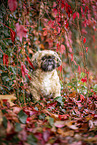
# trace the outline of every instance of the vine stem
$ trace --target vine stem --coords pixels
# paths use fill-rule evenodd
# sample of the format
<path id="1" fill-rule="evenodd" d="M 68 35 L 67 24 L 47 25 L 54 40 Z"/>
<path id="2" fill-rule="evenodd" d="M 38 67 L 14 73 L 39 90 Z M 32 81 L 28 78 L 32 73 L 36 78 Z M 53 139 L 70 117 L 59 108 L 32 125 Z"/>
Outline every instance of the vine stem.
<path id="1" fill-rule="evenodd" d="M 77 26 L 79 27 L 77 27 L 79 34 L 79 42 L 80 46 L 79 49 L 80 47 L 83 53 L 83 61 L 84 69 L 84 73 L 86 73 L 87 77 L 87 99 L 88 101 L 89 89 L 89 85 L 88 72 L 86 60 L 85 49 L 83 44 L 81 40 L 81 35 L 82 37 L 79 24 L 79 18 L 77 16 Z M 76 12 L 77 10 L 77 4 L 78 6 L 77 0 L 75 0 L 76 6 Z"/>
<path id="2" fill-rule="evenodd" d="M 23 64 L 25 64 L 25 51 L 24 44 L 24 40 L 23 38 L 22 45 L 22 50 L 23 60 Z M 22 2 L 22 11 L 23 23 L 24 27 L 25 25 L 25 15 L 23 9 L 23 0 Z M 23 94 L 24 104 L 26 107 L 25 94 L 25 90 L 23 88 Z M 24 79 L 23 77 L 23 81 L 24 83 Z"/>

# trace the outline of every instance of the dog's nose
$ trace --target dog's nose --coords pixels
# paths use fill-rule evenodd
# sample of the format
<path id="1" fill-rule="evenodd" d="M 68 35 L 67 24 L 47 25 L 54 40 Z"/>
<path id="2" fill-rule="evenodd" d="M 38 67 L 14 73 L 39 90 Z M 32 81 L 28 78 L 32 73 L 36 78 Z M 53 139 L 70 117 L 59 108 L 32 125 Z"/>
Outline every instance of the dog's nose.
<path id="1" fill-rule="evenodd" d="M 52 62 L 52 59 L 48 59 L 49 62 Z"/>

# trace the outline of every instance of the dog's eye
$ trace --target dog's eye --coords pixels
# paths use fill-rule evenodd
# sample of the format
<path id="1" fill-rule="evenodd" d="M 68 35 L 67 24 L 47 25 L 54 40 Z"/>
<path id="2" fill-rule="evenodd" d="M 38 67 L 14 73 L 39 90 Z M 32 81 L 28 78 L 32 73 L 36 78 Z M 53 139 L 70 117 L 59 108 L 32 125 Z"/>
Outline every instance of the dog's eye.
<path id="1" fill-rule="evenodd" d="M 48 56 L 48 59 L 55 59 L 55 57 L 53 56 Z"/>
<path id="2" fill-rule="evenodd" d="M 48 56 L 48 59 L 51 59 L 51 56 Z"/>
<path id="3" fill-rule="evenodd" d="M 52 56 L 52 59 L 55 59 L 55 56 Z"/>
<path id="4" fill-rule="evenodd" d="M 46 59 L 45 55 L 43 58 L 42 56 L 42 60 L 45 60 Z"/>

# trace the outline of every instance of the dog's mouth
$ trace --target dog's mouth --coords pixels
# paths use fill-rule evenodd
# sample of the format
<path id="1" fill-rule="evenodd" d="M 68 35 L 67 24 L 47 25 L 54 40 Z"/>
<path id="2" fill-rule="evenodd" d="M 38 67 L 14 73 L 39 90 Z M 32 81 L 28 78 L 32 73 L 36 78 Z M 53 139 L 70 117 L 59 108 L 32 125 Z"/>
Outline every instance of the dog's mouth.
<path id="1" fill-rule="evenodd" d="M 52 65 L 48 65 L 48 71 L 52 71 L 50 70 L 54 69 Z"/>

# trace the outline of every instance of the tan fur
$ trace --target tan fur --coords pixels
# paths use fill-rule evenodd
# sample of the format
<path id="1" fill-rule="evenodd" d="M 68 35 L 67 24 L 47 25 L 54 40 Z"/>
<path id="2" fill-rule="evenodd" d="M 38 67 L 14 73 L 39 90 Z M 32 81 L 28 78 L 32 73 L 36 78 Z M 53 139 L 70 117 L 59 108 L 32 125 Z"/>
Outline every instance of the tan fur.
<path id="1" fill-rule="evenodd" d="M 40 100 L 40 96 L 45 97 L 53 96 L 51 97 L 55 98 L 54 97 L 60 96 L 60 90 L 61 88 L 58 75 L 56 69 L 51 70 L 53 71 L 48 71 L 46 72 L 44 71 L 40 68 L 41 64 L 41 60 L 42 56 L 46 55 L 44 54 L 48 55 L 46 54 L 50 55 L 54 55 L 56 60 L 56 64 L 58 60 L 59 61 L 60 61 L 61 64 L 61 61 L 57 53 L 53 51 L 47 50 L 43 51 L 40 51 L 35 54 L 32 58 L 32 64 L 33 62 L 35 66 L 35 63 L 38 64 L 37 69 L 34 70 L 32 74 L 30 85 L 30 91 L 33 96 L 35 100 Z"/>

